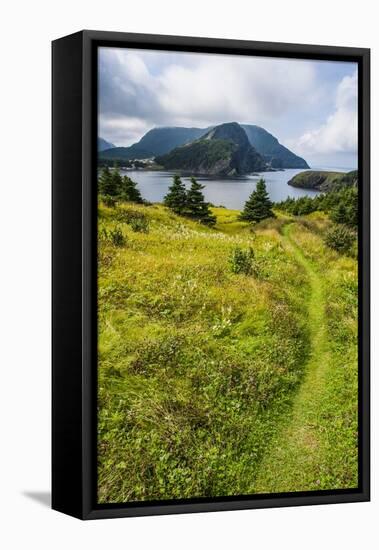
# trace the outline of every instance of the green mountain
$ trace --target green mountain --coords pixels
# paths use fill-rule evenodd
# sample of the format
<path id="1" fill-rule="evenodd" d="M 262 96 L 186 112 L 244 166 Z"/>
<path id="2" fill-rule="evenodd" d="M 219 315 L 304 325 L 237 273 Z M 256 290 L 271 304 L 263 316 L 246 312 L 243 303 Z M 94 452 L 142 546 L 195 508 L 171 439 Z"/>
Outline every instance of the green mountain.
<path id="1" fill-rule="evenodd" d="M 309 168 L 309 166 L 304 159 L 296 155 L 288 149 L 279 143 L 278 139 L 268 132 L 265 129 L 255 125 L 249 125 L 243 124 L 242 126 L 246 132 L 247 135 L 250 142 L 253 146 L 263 157 L 269 166 L 276 169 L 297 168 Z"/>
<path id="2" fill-rule="evenodd" d="M 202 135 L 206 133 L 207 129 L 176 127 L 164 127 L 160 128 L 154 128 L 149 131 L 142 137 L 140 141 L 128 147 L 119 147 L 109 150 L 102 150 L 99 158 L 103 160 L 132 160 L 150 158 L 167 153 L 173 149 L 179 146 L 192 141 L 198 138 Z"/>
<path id="3" fill-rule="evenodd" d="M 169 152 L 178 146 L 183 145 L 199 138 L 206 133 L 209 129 L 190 128 L 182 127 L 165 127 L 161 128 L 154 128 L 146 133 L 137 144 L 130 147 L 151 151 L 153 156 L 163 155 Z"/>
<path id="4" fill-rule="evenodd" d="M 115 148 L 115 145 L 111 143 L 100 137 L 98 137 L 98 151 L 102 151 L 110 149 Z"/>
<path id="5" fill-rule="evenodd" d="M 322 191 L 330 191 L 347 186 L 356 186 L 358 183 L 358 174 L 357 170 L 346 173 L 325 171 L 317 171 L 309 170 L 298 174 L 288 181 L 288 185 L 299 188 L 310 189 Z"/>
<path id="6" fill-rule="evenodd" d="M 243 128 L 235 122 L 220 125 L 213 128 L 200 138 L 187 144 L 179 146 L 166 155 L 156 156 L 156 162 L 169 170 L 179 170 L 193 174 L 221 175 L 225 176 L 246 174 L 256 171 L 265 170 L 265 161 L 261 156 L 251 145 Z"/>
<path id="7" fill-rule="evenodd" d="M 175 127 L 164 127 L 160 128 L 154 128 L 149 131 L 142 137 L 140 141 L 128 147 L 118 147 L 113 150 L 106 150 L 101 152 L 98 158 L 109 160 L 128 160 L 148 158 L 167 154 L 175 148 L 200 138 L 210 131 L 210 128 L 201 129 L 197 128 Z M 272 135 L 264 129 L 257 125 L 241 125 L 246 133 L 250 143 L 265 160 L 268 165 L 273 168 L 309 168 L 307 162 L 293 153 L 285 147 Z"/>

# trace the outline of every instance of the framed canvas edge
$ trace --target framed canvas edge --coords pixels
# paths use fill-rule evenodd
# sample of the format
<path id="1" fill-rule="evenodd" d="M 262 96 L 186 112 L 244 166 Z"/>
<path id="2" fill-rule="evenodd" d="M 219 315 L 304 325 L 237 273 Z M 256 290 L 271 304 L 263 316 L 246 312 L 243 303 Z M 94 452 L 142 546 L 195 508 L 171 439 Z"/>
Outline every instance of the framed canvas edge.
<path id="1" fill-rule="evenodd" d="M 80 274 L 82 286 L 82 360 L 81 371 L 82 395 L 80 424 L 81 428 L 82 446 L 80 459 L 82 475 L 80 513 L 60 510 L 83 519 L 94 519 L 169 514 L 237 510 L 292 506 L 362 502 L 370 500 L 370 325 L 370 211 L 369 207 L 370 189 L 370 50 L 365 48 L 353 48 L 258 42 L 223 39 L 167 36 L 95 31 L 81 31 L 83 63 L 81 192 L 82 196 L 82 270 Z M 96 219 L 94 215 L 97 198 L 93 193 L 94 169 L 94 158 L 97 140 L 94 129 L 97 117 L 97 107 L 94 100 L 94 52 L 98 45 L 118 42 L 127 45 L 164 49 L 165 47 L 204 51 L 217 50 L 221 53 L 261 54 L 314 58 L 355 58 L 360 68 L 360 103 L 359 132 L 360 136 L 359 169 L 362 183 L 360 213 L 360 249 L 360 351 L 360 451 L 361 489 L 317 493 L 281 495 L 259 495 L 248 498 L 237 497 L 233 500 L 209 499 L 195 502 L 149 503 L 106 505 L 96 504 L 96 490 L 94 486 L 96 455 L 96 404 L 93 397 L 97 379 L 94 373 L 94 354 L 93 307 L 95 290 L 92 276 L 96 259 L 94 255 Z"/>

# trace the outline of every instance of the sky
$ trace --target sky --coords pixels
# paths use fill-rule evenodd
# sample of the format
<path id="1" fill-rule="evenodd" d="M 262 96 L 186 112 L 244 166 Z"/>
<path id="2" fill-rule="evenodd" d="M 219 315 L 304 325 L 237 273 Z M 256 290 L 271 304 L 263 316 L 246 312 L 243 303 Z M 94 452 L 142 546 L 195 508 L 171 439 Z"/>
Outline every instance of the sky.
<path id="1" fill-rule="evenodd" d="M 357 168 L 357 120 L 358 104 L 357 67 L 355 63 L 195 53 L 170 52 L 101 47 L 99 51 L 99 136 L 118 146 L 127 146 L 137 142 L 150 128 L 166 126 L 180 126 L 204 128 L 226 122 L 236 122 L 261 126 L 278 138 L 281 143 L 307 160 L 311 167 L 345 167 L 351 169 Z"/>

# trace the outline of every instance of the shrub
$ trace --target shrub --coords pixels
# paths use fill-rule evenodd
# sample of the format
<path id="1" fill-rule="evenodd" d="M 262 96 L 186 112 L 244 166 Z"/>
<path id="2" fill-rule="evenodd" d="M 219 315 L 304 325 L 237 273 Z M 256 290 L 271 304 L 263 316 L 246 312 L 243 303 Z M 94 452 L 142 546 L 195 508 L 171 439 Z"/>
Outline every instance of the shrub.
<path id="1" fill-rule="evenodd" d="M 107 229 L 103 226 L 99 226 L 98 231 L 98 240 L 101 241 L 105 241 L 109 240 L 109 235 Z"/>
<path id="2" fill-rule="evenodd" d="M 154 203 L 146 199 L 143 199 L 142 202 L 143 205 L 146 206 L 153 206 Z"/>
<path id="3" fill-rule="evenodd" d="M 326 245 L 335 250 L 342 253 L 347 253 L 351 252 L 352 246 L 355 241 L 355 234 L 352 230 L 347 227 L 343 225 L 335 225 L 326 232 L 324 239 Z"/>
<path id="4" fill-rule="evenodd" d="M 148 233 L 149 229 L 149 220 L 146 215 L 142 212 L 135 210 L 120 210 L 116 218 L 121 222 L 126 223 L 131 226 L 132 230 L 136 232 L 141 232 Z"/>
<path id="5" fill-rule="evenodd" d="M 317 202 L 315 201 L 311 198 L 306 196 L 307 197 L 302 197 L 296 200 L 295 204 L 293 206 L 293 211 L 292 213 L 297 216 L 300 216 L 307 215 L 315 211 L 317 207 Z"/>
<path id="6" fill-rule="evenodd" d="M 358 221 L 358 191 L 357 187 L 339 187 L 326 193 L 322 193 L 312 198 L 308 197 L 301 197 L 296 199 L 288 197 L 286 200 L 275 204 L 275 208 L 282 210 L 297 216 L 306 215 L 316 211 L 320 211 L 329 214 L 334 223 L 343 224 L 353 228 L 357 227 Z"/>
<path id="7" fill-rule="evenodd" d="M 257 229 L 273 229 L 279 232 L 280 233 L 285 225 L 288 223 L 288 220 L 284 218 L 267 218 L 255 225 L 256 230 Z"/>
<path id="8" fill-rule="evenodd" d="M 256 275 L 258 272 L 255 257 L 254 250 L 250 247 L 246 250 L 244 250 L 238 246 L 233 249 L 229 258 L 229 262 L 230 266 L 232 272 L 237 274 Z"/>
<path id="9" fill-rule="evenodd" d="M 119 227 L 115 227 L 114 229 L 109 232 L 109 237 L 111 241 L 115 246 L 120 247 L 124 246 L 126 242 L 126 240 L 120 228 Z"/>
<path id="10" fill-rule="evenodd" d="M 102 200 L 105 206 L 111 208 L 112 208 L 116 207 L 117 203 L 116 199 L 113 196 L 109 195 L 104 195 L 102 198 Z"/>
<path id="11" fill-rule="evenodd" d="M 298 223 L 302 226 L 309 231 L 320 235 L 322 232 L 322 230 L 318 224 L 317 221 L 311 219 L 305 218 L 299 218 Z"/>
<path id="12" fill-rule="evenodd" d="M 130 225 L 133 231 L 138 232 L 148 233 L 149 231 L 149 221 L 145 216 L 143 217 L 139 217 L 131 218 L 129 222 Z"/>

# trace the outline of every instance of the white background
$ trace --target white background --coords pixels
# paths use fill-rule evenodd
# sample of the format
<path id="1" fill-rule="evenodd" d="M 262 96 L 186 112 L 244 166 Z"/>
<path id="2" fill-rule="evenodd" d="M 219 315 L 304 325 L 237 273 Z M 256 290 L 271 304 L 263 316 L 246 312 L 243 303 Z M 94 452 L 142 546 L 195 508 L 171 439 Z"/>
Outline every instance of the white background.
<path id="1" fill-rule="evenodd" d="M 1 318 L 0 423 L 0 543 L 4 549 L 22 548 L 89 549 L 150 548 L 157 549 L 230 548 L 333 549 L 379 548 L 378 519 L 378 440 L 376 436 L 379 401 L 373 360 L 374 396 L 373 407 L 373 502 L 310 507 L 82 522 L 50 510 L 47 504 L 50 480 L 50 105 L 50 41 L 83 28 L 124 31 L 367 47 L 372 47 L 373 166 L 372 179 L 374 213 L 379 209 L 376 155 L 378 149 L 377 98 L 378 94 L 378 24 L 374 1 L 292 0 L 249 0 L 157 0 L 153 1 L 97 0 L 29 0 L 2 3 L 1 13 L 0 118 L 1 163 L 0 226 L 0 312 Z M 378 319 L 378 290 L 373 288 L 373 327 Z M 373 215 L 373 244 L 378 236 L 378 217 Z M 377 253 L 373 250 L 373 272 L 377 266 Z M 373 341 L 374 358 L 377 349 Z"/>

